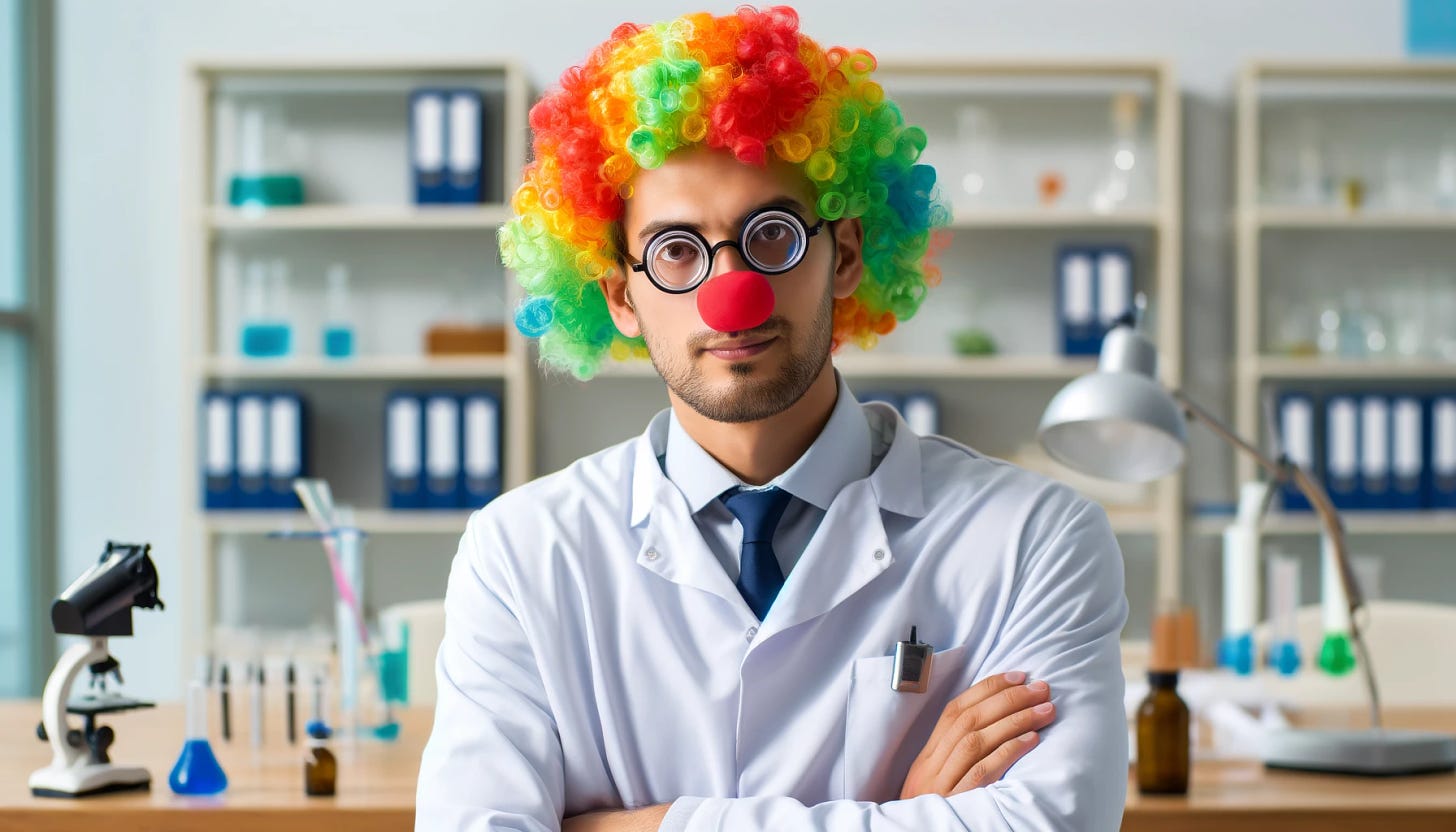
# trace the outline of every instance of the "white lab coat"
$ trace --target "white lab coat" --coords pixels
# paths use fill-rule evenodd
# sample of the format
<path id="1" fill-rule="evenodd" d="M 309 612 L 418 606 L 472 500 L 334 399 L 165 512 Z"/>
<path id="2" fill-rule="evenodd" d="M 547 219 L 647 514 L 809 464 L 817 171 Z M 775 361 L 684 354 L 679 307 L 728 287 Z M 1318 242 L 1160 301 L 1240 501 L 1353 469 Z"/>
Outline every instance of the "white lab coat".
<path id="1" fill-rule="evenodd" d="M 763 622 L 758 621 L 701 537 L 680 490 L 664 474 L 657 459 L 668 413 L 659 414 L 645 434 L 508 493 L 472 516 L 451 569 L 446 600 L 447 629 L 437 662 L 438 699 L 435 726 L 423 757 L 417 799 L 418 830 L 557 830 L 562 817 L 593 810 L 674 802 L 662 829 L 796 832 L 800 830 L 1116 830 L 1125 801 L 1128 755 L 1118 641 L 1127 614 L 1121 553 L 1102 509 L 1067 488 L 939 437 L 918 437 L 884 405 L 867 404 L 895 422 L 893 443 L 873 473 L 841 490 Z M 954 796 L 896 800 L 905 776 L 948 700 L 983 677 L 1013 669 L 1049 682 L 1058 711 L 1040 744 L 995 784 Z M 891 690 L 892 652 L 913 626 L 936 649 L 928 694 Z"/>

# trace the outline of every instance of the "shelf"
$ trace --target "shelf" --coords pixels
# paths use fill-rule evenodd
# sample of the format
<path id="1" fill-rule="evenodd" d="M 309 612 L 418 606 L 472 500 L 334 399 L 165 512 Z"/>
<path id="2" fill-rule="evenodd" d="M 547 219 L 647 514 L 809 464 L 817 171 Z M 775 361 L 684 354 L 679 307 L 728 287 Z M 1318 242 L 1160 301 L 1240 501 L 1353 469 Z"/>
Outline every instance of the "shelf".
<path id="1" fill-rule="evenodd" d="M 366 534 L 460 534 L 464 532 L 468 518 L 472 512 L 463 510 L 413 511 L 361 510 L 355 512 L 355 522 Z M 208 533 L 216 535 L 245 534 L 260 535 L 276 531 L 314 531 L 314 525 L 303 511 L 259 511 L 209 511 L 203 513 L 203 525 Z"/>
<path id="2" fill-rule="evenodd" d="M 1121 534 L 1156 534 L 1159 529 L 1159 516 L 1157 511 L 1153 509 L 1128 508 L 1113 506 L 1106 506 L 1105 508 L 1109 522 L 1114 532 Z"/>
<path id="3" fill-rule="evenodd" d="M 880 379 L 1008 379 L 1068 381 L 1096 369 L 1096 358 L 1073 358 L 1054 356 L 1000 356 L 976 357 L 896 355 L 885 354 L 855 354 L 834 358 L 835 366 L 848 377 Z M 604 362 L 599 371 L 599 376 L 626 378 L 656 378 L 658 374 L 650 361 Z"/>
<path id="4" fill-rule="evenodd" d="M 368 534 L 462 534 L 472 512 L 451 510 L 429 511 L 407 511 L 369 510 L 356 512 L 356 524 Z M 206 532 L 215 535 L 262 535 L 277 531 L 313 531 L 313 525 L 304 512 L 259 510 L 255 511 L 211 511 L 203 513 Z M 1155 510 L 1109 507 L 1106 512 L 1114 532 L 1125 534 L 1152 534 L 1158 530 L 1158 516 Z M 1450 529 L 1456 530 L 1456 513 L 1452 514 Z"/>
<path id="5" fill-rule="evenodd" d="M 1096 359 L 1091 357 L 1031 356 L 999 356 L 977 357 L 897 355 L 889 353 L 866 353 L 842 356 L 835 359 L 836 366 L 847 376 L 878 379 L 891 378 L 923 379 L 928 378 L 980 379 L 1069 380 L 1096 369 Z"/>
<path id="6" fill-rule="evenodd" d="M 1348 534 L 1431 535 L 1456 534 L 1456 512 L 1370 512 L 1348 511 L 1341 514 Z M 1319 530 L 1319 524 L 1315 515 L 1285 515 L 1275 514 L 1266 518 L 1264 533 L 1274 535 L 1316 534 Z"/>
<path id="7" fill-rule="evenodd" d="M 212 207 L 207 216 L 209 228 L 216 230 L 254 230 L 281 231 L 304 230 L 437 230 L 464 229 L 495 229 L 508 220 L 511 214 L 508 206 L 492 204 L 475 206 L 378 206 L 310 205 L 253 211 L 222 207 Z"/>
<path id="8" fill-rule="evenodd" d="M 1256 377 L 1267 379 L 1295 379 L 1299 380 L 1344 379 L 1368 381 L 1396 380 L 1410 380 L 1456 378 L 1456 362 L 1433 360 L 1375 360 L 1260 357 L 1249 365 Z"/>
<path id="9" fill-rule="evenodd" d="M 205 378 L 220 380 L 281 379 L 370 379 L 393 380 L 428 379 L 502 379 L 514 375 L 514 367 L 510 358 L 501 356 L 424 357 L 371 357 L 335 360 L 317 358 L 301 359 L 252 360 L 212 357 L 204 359 L 201 365 L 201 373 Z"/>
<path id="10" fill-rule="evenodd" d="M 1414 211 L 1408 212 L 1352 211 L 1337 207 L 1266 206 L 1251 210 L 1249 214 L 1257 226 L 1270 229 L 1407 230 L 1456 230 L 1456 211 Z"/>
<path id="11" fill-rule="evenodd" d="M 1456 534 L 1456 511 L 1371 512 L 1348 511 L 1340 513 L 1348 535 L 1395 535 L 1408 536 Z M 1283 514 L 1275 512 L 1265 518 L 1262 531 L 1265 535 L 1276 536 L 1317 535 L 1321 528 L 1315 514 Z M 1199 518 L 1191 525 L 1195 533 L 1207 536 L 1220 535 L 1233 520 L 1232 516 Z"/>
<path id="12" fill-rule="evenodd" d="M 1331 61 L 1316 61 L 1300 59 L 1270 59 L 1250 62 L 1245 69 L 1249 76 L 1277 76 L 1319 79 L 1373 78 L 1377 79 L 1436 78 L 1449 80 L 1456 79 L 1456 61 L 1423 59 L 1419 60 L 1383 59 Z"/>
<path id="13" fill-rule="evenodd" d="M 1162 218 L 1156 209 L 1130 210 L 1105 213 L 1048 208 L 1007 209 L 995 210 L 952 208 L 953 218 L 949 228 L 956 230 L 999 229 L 1055 229 L 1122 228 L 1151 229 L 1158 226 Z"/>
<path id="14" fill-rule="evenodd" d="M 246 74 L 265 76 L 278 76 L 332 74 L 389 75 L 404 73 L 521 72 L 518 59 L 502 56 L 448 55 L 432 55 L 420 58 L 385 56 L 372 56 L 367 59 L 325 56 L 281 59 L 239 54 L 231 56 L 222 56 L 192 63 L 194 71 L 210 75 Z"/>

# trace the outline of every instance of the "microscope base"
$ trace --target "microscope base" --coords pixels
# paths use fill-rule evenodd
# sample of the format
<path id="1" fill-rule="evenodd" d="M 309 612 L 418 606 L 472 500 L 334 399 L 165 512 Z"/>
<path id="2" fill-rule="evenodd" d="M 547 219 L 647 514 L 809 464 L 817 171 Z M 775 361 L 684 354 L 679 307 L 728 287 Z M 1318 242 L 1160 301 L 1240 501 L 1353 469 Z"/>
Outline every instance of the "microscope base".
<path id="1" fill-rule="evenodd" d="M 34 771 L 28 780 L 32 795 L 39 797 L 76 798 L 112 792 L 150 789 L 151 779 L 149 772 L 145 768 L 134 766 L 121 766 L 110 764 L 92 764 L 65 768 L 48 767 Z"/>

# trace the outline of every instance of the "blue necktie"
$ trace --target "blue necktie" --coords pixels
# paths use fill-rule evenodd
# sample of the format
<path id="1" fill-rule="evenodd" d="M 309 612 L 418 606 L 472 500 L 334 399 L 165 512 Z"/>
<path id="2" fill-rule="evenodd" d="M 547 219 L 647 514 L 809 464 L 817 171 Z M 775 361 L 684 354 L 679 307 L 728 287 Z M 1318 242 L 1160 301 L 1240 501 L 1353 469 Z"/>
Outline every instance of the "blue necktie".
<path id="1" fill-rule="evenodd" d="M 736 585 L 747 603 L 759 619 L 763 620 L 786 580 L 772 546 L 774 532 L 792 496 L 788 492 L 776 487 L 762 490 L 750 490 L 738 489 L 724 495 L 722 499 L 729 510 L 738 520 L 744 531 L 740 563 L 740 573 Z"/>

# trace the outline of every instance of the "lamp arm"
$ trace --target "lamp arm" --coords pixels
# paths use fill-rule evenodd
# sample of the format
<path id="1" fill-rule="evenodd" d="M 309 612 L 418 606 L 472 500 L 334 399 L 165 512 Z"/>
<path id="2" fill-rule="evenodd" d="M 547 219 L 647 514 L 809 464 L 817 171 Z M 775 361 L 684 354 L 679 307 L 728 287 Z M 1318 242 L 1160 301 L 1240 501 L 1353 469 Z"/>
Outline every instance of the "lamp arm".
<path id="1" fill-rule="evenodd" d="M 1348 604 L 1351 637 L 1357 651 L 1357 661 L 1362 668 L 1368 695 L 1372 728 L 1379 728 L 1381 724 L 1379 696 L 1369 652 L 1363 637 L 1357 614 L 1364 606 L 1364 599 L 1355 579 L 1347 548 L 1343 525 L 1338 512 L 1324 487 L 1296 465 L 1271 459 L 1178 389 L 1170 392 L 1189 417 L 1200 422 L 1229 444 L 1249 455 L 1277 479 L 1292 478 L 1296 486 L 1311 503 L 1318 515 L 1333 551 Z"/>

